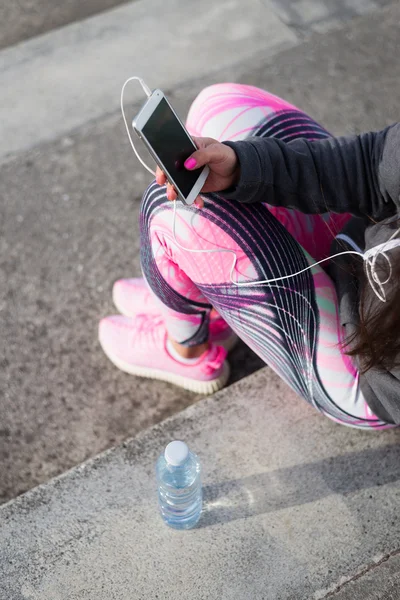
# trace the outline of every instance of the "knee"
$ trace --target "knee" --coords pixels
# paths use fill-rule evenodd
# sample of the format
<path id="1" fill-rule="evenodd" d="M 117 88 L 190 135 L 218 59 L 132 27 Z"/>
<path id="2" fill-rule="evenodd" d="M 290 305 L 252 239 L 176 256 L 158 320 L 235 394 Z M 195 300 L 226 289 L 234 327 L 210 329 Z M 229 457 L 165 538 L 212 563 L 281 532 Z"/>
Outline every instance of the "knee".
<path id="1" fill-rule="evenodd" d="M 202 128 L 200 124 L 202 114 L 215 102 L 216 97 L 226 94 L 230 91 L 232 91 L 232 83 L 218 83 L 206 87 L 198 94 L 189 109 L 187 120 L 187 125 L 190 131 L 194 135 L 202 135 Z"/>
<path id="2" fill-rule="evenodd" d="M 231 83 L 216 83 L 218 84 L 213 84 L 202 89 L 200 93 L 196 97 L 192 104 L 194 106 L 199 103 L 203 104 L 206 101 L 210 98 L 225 92 L 225 93 L 231 89 L 232 85 Z"/>

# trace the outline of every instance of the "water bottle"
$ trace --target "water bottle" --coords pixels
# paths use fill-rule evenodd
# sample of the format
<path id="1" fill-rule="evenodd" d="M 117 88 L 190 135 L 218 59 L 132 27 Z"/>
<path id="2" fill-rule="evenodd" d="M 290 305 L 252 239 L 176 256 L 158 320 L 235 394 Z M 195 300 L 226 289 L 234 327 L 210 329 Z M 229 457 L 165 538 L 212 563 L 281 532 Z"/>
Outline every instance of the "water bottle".
<path id="1" fill-rule="evenodd" d="M 158 459 L 156 467 L 159 507 L 162 518 L 167 525 L 176 529 L 190 529 L 196 525 L 200 517 L 202 505 L 201 469 L 198 457 L 194 453 L 190 452 L 188 446 L 183 441 L 173 441 L 167 445 L 164 453 Z"/>

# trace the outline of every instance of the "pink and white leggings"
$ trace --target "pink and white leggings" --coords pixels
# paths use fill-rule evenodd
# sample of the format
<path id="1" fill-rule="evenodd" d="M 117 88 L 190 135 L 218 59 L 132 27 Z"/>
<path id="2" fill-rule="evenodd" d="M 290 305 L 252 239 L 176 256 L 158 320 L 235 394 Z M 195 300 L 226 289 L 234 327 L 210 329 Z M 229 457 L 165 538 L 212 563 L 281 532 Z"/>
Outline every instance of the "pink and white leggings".
<path id="1" fill-rule="evenodd" d="M 236 287 L 229 281 L 233 253 L 196 254 L 180 249 L 173 239 L 173 204 L 166 199 L 166 189 L 153 182 L 144 194 L 141 211 L 141 258 L 144 277 L 162 304 L 168 331 L 173 339 L 189 346 L 207 341 L 210 312 L 213 307 L 245 343 L 286 381 L 288 385 L 313 406 L 337 422 L 359 428 L 385 428 L 393 425 L 380 421 L 370 410 L 359 387 L 359 374 L 351 358 L 345 355 L 341 349 L 344 334 L 339 319 L 337 298 L 333 283 L 324 270 L 318 266 L 294 278 L 255 287 Z M 205 197 L 205 206 L 202 210 L 177 203 L 176 238 L 183 247 L 194 249 L 227 249 L 236 252 L 237 260 L 234 276 L 238 282 L 272 279 L 299 271 L 308 265 L 329 255 L 332 240 L 350 216 L 330 213 L 319 215 L 305 215 L 297 211 L 269 206 L 267 196 L 264 204 L 242 204 L 224 199 L 223 195 L 212 194 Z M 250 86 L 235 84 L 217 84 L 203 90 L 191 106 L 187 120 L 187 128 L 192 135 L 225 140 L 243 140 L 250 136 L 267 136 L 289 141 L 299 137 L 314 140 L 329 137 L 327 131 L 294 106 L 267 92 Z"/>

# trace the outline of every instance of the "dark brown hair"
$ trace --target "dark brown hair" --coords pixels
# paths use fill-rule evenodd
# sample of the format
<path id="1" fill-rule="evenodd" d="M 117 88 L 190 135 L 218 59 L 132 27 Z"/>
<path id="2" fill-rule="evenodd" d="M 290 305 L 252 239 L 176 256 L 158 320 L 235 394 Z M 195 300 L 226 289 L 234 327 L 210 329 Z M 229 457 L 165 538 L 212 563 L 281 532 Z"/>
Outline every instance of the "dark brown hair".
<path id="1" fill-rule="evenodd" d="M 360 320 L 356 333 L 346 340 L 346 353 L 358 359 L 360 372 L 364 373 L 372 368 L 391 369 L 400 364 L 400 262 L 398 258 L 398 253 L 394 252 L 391 258 L 392 271 L 389 282 L 385 286 L 386 302 L 380 301 L 374 293 L 369 283 L 363 266 L 360 267 L 360 299 L 359 312 Z M 380 264 L 380 277 L 383 281 L 389 273 L 387 263 L 383 260 Z"/>

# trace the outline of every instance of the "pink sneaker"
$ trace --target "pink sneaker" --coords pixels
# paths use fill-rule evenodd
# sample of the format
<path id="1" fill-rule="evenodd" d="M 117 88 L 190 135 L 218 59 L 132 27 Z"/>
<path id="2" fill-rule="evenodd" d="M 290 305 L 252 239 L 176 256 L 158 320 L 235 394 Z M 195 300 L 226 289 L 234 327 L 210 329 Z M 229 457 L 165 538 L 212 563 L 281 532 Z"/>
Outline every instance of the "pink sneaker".
<path id="1" fill-rule="evenodd" d="M 160 306 L 155 296 L 149 289 L 143 278 L 133 278 L 129 279 L 123 279 L 116 281 L 113 287 L 113 301 L 116 307 L 121 314 L 128 317 L 134 317 L 138 314 L 156 315 L 160 315 Z M 211 314 L 210 325 L 210 340 L 215 344 L 224 347 L 229 352 L 235 347 L 238 341 L 238 337 L 231 329 L 227 323 L 214 310 Z"/>
<path id="2" fill-rule="evenodd" d="M 204 394 L 211 394 L 224 387 L 229 377 L 230 371 L 226 358 L 227 352 L 223 347 L 211 344 L 209 349 L 194 363 L 185 364 L 174 359 L 166 349 L 167 333 L 162 317 L 158 315 L 139 314 L 133 319 L 119 315 L 106 317 L 99 322 L 99 340 L 106 355 L 117 367 L 126 372 L 134 375 L 167 381 L 194 392 Z"/>

